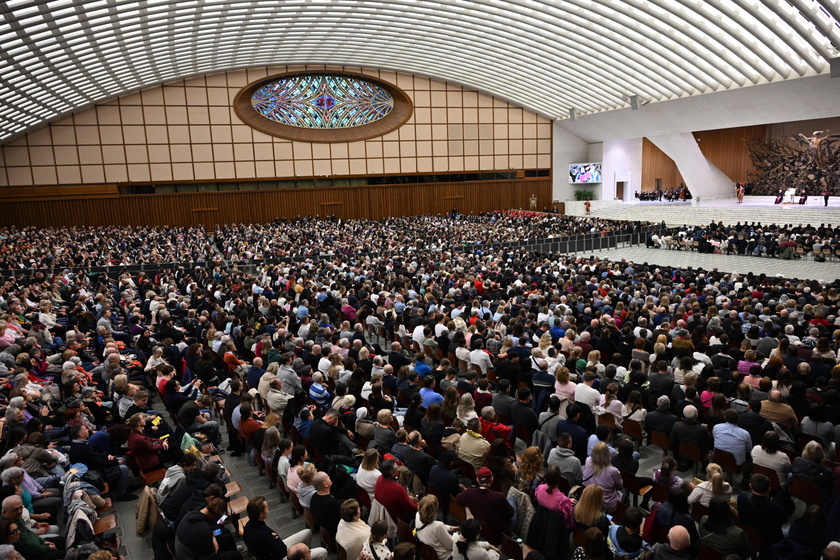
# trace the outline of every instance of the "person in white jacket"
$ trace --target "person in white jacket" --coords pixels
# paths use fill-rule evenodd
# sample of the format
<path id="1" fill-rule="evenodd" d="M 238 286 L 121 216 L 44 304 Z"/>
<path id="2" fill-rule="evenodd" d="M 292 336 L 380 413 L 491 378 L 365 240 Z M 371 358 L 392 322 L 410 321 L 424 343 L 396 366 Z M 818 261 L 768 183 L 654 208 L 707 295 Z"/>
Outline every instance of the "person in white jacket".
<path id="1" fill-rule="evenodd" d="M 415 520 L 415 535 L 419 541 L 432 547 L 440 560 L 447 560 L 451 555 L 456 538 L 450 533 L 457 528 L 446 525 L 436 519 L 439 505 L 437 497 L 433 495 L 427 495 L 420 500 Z"/>

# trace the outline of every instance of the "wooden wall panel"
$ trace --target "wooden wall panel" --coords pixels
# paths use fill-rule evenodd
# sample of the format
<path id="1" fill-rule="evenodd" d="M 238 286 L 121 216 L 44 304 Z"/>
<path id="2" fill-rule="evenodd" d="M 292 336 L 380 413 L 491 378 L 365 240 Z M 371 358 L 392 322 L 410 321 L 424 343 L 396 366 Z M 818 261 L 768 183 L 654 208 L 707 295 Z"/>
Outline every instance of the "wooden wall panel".
<path id="1" fill-rule="evenodd" d="M 17 199 L 24 200 L 28 199 L 57 198 L 99 197 L 108 196 L 115 196 L 119 194 L 119 189 L 117 185 L 113 184 L 104 184 L 102 185 L 78 185 L 55 187 L 0 187 L 0 200 L 6 200 Z"/>
<path id="2" fill-rule="evenodd" d="M 19 226 L 53 227 L 123 225 L 181 226 L 200 225 L 211 228 L 218 224 L 242 222 L 267 222 L 276 218 L 318 215 L 335 215 L 343 219 L 358 218 L 380 219 L 388 216 L 446 213 L 456 208 L 463 213 L 510 209 L 528 209 L 531 194 L 537 195 L 539 209 L 549 206 L 551 201 L 551 178 L 539 178 L 506 181 L 343 187 L 257 191 L 216 192 L 145 195 L 124 195 L 115 197 L 54 200 L 7 201 L 3 203 L 7 224 Z"/>
<path id="3" fill-rule="evenodd" d="M 754 138 L 766 138 L 768 131 L 767 125 L 744 127 L 698 132 L 694 133 L 694 137 L 699 140 L 699 146 L 704 156 L 734 182 L 747 181 L 749 172 L 754 169 L 750 160 L 745 141 Z M 683 179 L 675 163 L 670 158 L 645 137 L 643 141 L 642 170 L 642 191 L 654 191 L 656 178 L 662 178 L 663 189 L 668 189 L 678 185 Z"/>
<path id="4" fill-rule="evenodd" d="M 248 84 L 268 76 L 288 72 L 328 70 L 324 65 L 257 67 L 175 81 L 127 94 L 57 121 L 0 147 L 0 186 L 103 184 L 153 184 L 238 180 L 414 174 L 419 173 L 476 172 L 486 169 L 548 169 L 551 165 L 551 120 L 498 98 L 459 85 L 424 77 L 372 68 L 330 67 L 328 71 L 356 73 L 399 86 L 410 99 L 415 111 L 399 129 L 363 141 L 316 144 L 273 137 L 243 123 L 230 108 L 237 93 Z"/>
<path id="5" fill-rule="evenodd" d="M 641 183 L 643 191 L 651 191 L 655 189 L 655 179 L 662 178 L 662 188 L 665 190 L 670 189 L 678 185 L 683 180 L 676 165 L 672 159 L 646 138 L 643 139 L 642 162 L 642 181 Z"/>
<path id="6" fill-rule="evenodd" d="M 742 127 L 720 130 L 698 132 L 694 133 L 695 138 L 699 140 L 699 146 L 704 156 L 734 182 L 747 181 L 749 172 L 754 170 L 746 146 L 746 141 L 755 138 L 766 138 L 768 130 L 767 124 L 758 126 Z"/>

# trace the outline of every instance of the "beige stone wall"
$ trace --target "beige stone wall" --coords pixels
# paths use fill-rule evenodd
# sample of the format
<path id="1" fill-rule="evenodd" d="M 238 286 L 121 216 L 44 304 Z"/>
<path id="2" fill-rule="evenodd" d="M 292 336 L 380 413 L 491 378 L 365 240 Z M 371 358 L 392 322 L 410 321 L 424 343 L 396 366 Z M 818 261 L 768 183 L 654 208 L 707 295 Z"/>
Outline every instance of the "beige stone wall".
<path id="1" fill-rule="evenodd" d="M 66 118 L 0 147 L 0 186 L 111 184 L 125 182 L 208 181 L 233 179 L 309 177 L 551 168 L 551 122 L 546 118 L 486 94 L 430 78 L 382 70 L 310 65 L 260 68 L 219 73 L 165 84 L 128 94 Z M 295 142 L 268 136 L 239 121 L 231 106 L 237 92 L 249 83 L 271 75 L 300 70 L 328 70 L 354 72 L 377 77 L 404 90 L 414 104 L 414 113 L 406 124 L 387 135 L 363 141 L 327 144 Z"/>

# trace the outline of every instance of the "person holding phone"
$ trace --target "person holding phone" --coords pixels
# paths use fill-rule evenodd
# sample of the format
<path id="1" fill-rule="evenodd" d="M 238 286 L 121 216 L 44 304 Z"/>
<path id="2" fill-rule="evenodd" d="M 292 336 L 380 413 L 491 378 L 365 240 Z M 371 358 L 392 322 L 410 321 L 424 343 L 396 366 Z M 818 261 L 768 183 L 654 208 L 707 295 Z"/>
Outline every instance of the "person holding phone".
<path id="1" fill-rule="evenodd" d="M 227 503 L 224 496 L 224 490 L 217 484 L 211 484 L 204 490 L 205 506 L 201 509 L 188 512 L 177 526 L 175 542 L 175 556 L 180 560 L 241 560 L 242 556 L 236 549 L 235 539 L 222 526 L 227 519 L 225 512 Z"/>
<path id="2" fill-rule="evenodd" d="M 304 529 L 284 539 L 280 538 L 265 522 L 270 513 L 270 508 L 264 496 L 256 496 L 250 500 L 247 507 L 248 521 L 244 529 L 243 538 L 249 553 L 258 560 L 283 560 L 287 558 L 288 551 L 297 544 L 303 544 L 310 548 L 312 540 L 312 530 Z M 311 560 L 326 560 L 329 552 L 324 548 L 310 549 Z"/>

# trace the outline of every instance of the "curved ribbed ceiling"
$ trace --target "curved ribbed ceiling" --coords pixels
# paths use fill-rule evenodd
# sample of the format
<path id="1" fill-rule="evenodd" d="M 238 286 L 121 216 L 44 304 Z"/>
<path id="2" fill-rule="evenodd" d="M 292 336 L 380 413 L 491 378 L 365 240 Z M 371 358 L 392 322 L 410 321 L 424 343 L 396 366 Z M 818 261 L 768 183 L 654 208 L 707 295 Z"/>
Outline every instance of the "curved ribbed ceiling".
<path id="1" fill-rule="evenodd" d="M 378 67 L 432 76 L 492 93 L 552 118 L 565 118 L 573 107 L 577 115 L 627 107 L 631 95 L 646 103 L 828 72 L 828 60 L 837 56 L 840 48 L 840 0 L 519 0 L 515 1 L 423 0 L 289 0 L 285 1 L 153 0 L 134 2 L 115 0 L 7 0 L 0 7 L 0 141 L 14 137 L 53 119 L 126 92 L 195 75 L 254 66 L 317 64 Z"/>

